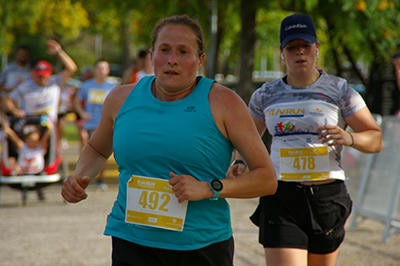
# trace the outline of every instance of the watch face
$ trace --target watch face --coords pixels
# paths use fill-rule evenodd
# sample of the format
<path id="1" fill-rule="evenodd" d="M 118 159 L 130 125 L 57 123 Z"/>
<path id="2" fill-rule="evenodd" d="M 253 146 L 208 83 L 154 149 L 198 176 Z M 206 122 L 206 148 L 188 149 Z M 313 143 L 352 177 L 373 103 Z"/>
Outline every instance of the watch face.
<path id="1" fill-rule="evenodd" d="M 211 184 L 212 188 L 217 191 L 221 191 L 222 189 L 222 185 L 221 181 L 217 180 L 213 180 Z"/>

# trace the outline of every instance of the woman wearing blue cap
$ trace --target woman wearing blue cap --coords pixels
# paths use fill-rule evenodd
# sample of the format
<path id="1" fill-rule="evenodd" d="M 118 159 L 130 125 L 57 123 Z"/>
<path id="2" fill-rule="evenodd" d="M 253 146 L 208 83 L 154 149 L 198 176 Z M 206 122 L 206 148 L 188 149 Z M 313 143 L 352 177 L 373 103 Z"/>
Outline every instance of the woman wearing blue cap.
<path id="1" fill-rule="evenodd" d="M 344 224 L 351 211 L 352 203 L 344 182 L 346 177 L 341 165 L 341 153 L 343 146 L 350 146 L 362 152 L 369 153 L 379 152 L 383 146 L 381 130 L 375 121 L 361 96 L 347 84 L 346 80 L 328 74 L 321 70 L 316 69 L 316 59 L 318 55 L 320 44 L 316 37 L 315 27 L 309 15 L 296 14 L 286 17 L 281 24 L 280 43 L 281 57 L 285 62 L 288 73 L 280 79 L 266 83 L 253 93 L 249 104 L 249 108 L 261 136 L 267 128 L 272 137 L 271 156 L 278 178 L 278 189 L 274 195 L 261 197 L 259 206 L 251 218 L 254 223 L 260 227 L 259 240 L 265 249 L 267 266 L 286 265 L 311 265 L 326 266 L 335 264 L 338 249 L 344 238 Z M 231 165 L 227 177 L 233 177 L 243 172 L 245 167 L 243 163 Z M 344 131 L 348 125 L 353 129 L 354 133 Z M 241 155 L 237 154 L 236 160 L 242 160 Z"/>

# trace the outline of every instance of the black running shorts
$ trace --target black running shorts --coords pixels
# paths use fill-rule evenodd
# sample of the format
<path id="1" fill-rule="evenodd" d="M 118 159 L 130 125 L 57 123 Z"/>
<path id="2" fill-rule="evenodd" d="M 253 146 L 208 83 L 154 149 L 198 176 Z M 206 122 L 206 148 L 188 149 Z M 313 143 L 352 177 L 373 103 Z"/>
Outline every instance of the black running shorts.
<path id="1" fill-rule="evenodd" d="M 215 243 L 200 249 L 195 250 L 183 251 L 153 248 L 139 245 L 116 237 L 112 237 L 112 266 L 189 266 L 233 266 L 234 242 L 233 237 L 225 241 Z"/>
<path id="2" fill-rule="evenodd" d="M 346 220 L 351 213 L 352 202 L 343 181 L 338 180 L 328 184 L 307 186 L 296 182 L 289 182 L 279 181 L 277 191 L 274 195 L 261 197 L 260 203 L 251 219 L 259 228 L 259 241 L 264 247 L 273 248 L 293 248 L 306 249 L 309 253 L 322 254 L 330 253 L 336 250 L 342 242 L 345 234 L 344 227 Z"/>

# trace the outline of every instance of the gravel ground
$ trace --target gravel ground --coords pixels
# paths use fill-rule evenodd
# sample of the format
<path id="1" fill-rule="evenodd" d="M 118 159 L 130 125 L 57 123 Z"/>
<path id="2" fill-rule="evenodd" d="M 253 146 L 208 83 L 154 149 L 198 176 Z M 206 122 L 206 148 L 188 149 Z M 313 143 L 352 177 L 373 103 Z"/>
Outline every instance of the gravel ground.
<path id="1" fill-rule="evenodd" d="M 21 193 L 6 186 L 1 186 L 0 197 L 0 265 L 4 266 L 8 265 L 19 266 L 39 265 L 80 266 L 110 265 L 111 242 L 109 237 L 104 236 L 103 232 L 107 215 L 110 211 L 117 192 L 115 180 L 108 179 L 109 189 L 104 192 L 100 192 L 91 184 L 88 189 L 89 199 L 77 204 L 66 204 L 60 195 L 61 184 L 53 184 L 46 189 L 46 202 L 38 201 L 35 193 L 30 191 L 27 205 L 23 206 L 21 200 Z M 391 235 L 388 243 L 381 242 L 383 224 L 371 219 L 367 219 L 357 227 L 356 231 L 347 233 L 346 239 L 340 249 L 337 265 L 380 265 L 384 266 L 395 265 L 400 265 L 400 234 Z M 254 266 L 265 265 L 262 246 L 258 243 L 257 227 L 252 224 L 248 218 L 255 208 L 258 199 L 242 200 L 230 199 L 236 249 L 235 250 L 235 266 Z"/>
<path id="2" fill-rule="evenodd" d="M 35 192 L 29 192 L 27 206 L 22 206 L 21 192 L 5 186 L 0 186 L 0 266 L 48 266 L 102 266 L 110 265 L 111 241 L 109 237 L 103 235 L 107 215 L 111 209 L 117 193 L 116 167 L 112 157 L 110 158 L 105 174 L 109 188 L 106 192 L 97 191 L 95 186 L 91 184 L 87 189 L 89 196 L 86 200 L 77 204 L 68 204 L 64 202 L 60 194 L 61 184 L 53 184 L 46 189 L 46 201 L 38 201 Z M 400 265 L 400 233 L 390 236 L 388 243 L 382 243 L 383 224 L 377 220 L 367 219 L 358 225 L 355 231 L 350 231 L 348 222 L 346 238 L 340 249 L 336 265 L 343 266 L 383 266 Z M 232 215 L 232 223 L 235 241 L 235 266 L 261 266 L 265 264 L 263 247 L 258 243 L 258 228 L 252 224 L 248 218 L 257 206 L 258 199 L 229 199 Z M 350 194 L 355 200 L 360 182 L 359 178 L 361 166 L 356 169 L 346 169 L 350 177 L 347 183 Z M 79 153 L 79 144 L 71 143 L 70 148 L 64 151 L 63 158 L 67 161 L 71 171 Z M 380 199 L 376 198 L 376 202 L 380 203 Z"/>

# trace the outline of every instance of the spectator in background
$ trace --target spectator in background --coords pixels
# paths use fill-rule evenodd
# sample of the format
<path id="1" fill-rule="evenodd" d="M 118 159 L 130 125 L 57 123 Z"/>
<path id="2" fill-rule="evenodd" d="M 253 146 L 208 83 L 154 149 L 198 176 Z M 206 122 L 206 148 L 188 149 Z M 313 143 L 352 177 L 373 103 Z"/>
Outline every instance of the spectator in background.
<path id="1" fill-rule="evenodd" d="M 4 68 L 0 75 L 0 91 L 8 93 L 15 89 L 16 87 L 26 79 L 29 78 L 30 72 L 30 66 L 29 62 L 30 54 L 28 47 L 24 46 L 18 46 L 16 53 L 16 60 Z"/>
<path id="2" fill-rule="evenodd" d="M 65 67 L 61 72 L 56 75 L 52 75 L 52 66 L 48 61 L 40 60 L 35 63 L 33 68 L 31 78 L 12 91 L 5 100 L 5 107 L 13 116 L 20 117 L 24 117 L 27 115 L 46 114 L 51 118 L 54 123 L 57 121 L 58 111 L 58 107 L 60 99 L 60 87 L 64 85 L 67 80 L 77 71 L 77 67 L 75 63 L 62 48 L 59 43 L 53 40 L 48 40 L 47 42 L 48 54 L 57 56 L 62 62 Z"/>
<path id="3" fill-rule="evenodd" d="M 140 81 L 139 80 L 145 76 L 153 75 L 154 74 L 154 70 L 153 66 L 151 62 L 150 56 L 150 52 L 146 57 L 144 63 L 144 68 L 137 73 L 136 76 L 136 83 Z"/>
<path id="4" fill-rule="evenodd" d="M 93 78 L 94 77 L 93 66 L 89 65 L 82 67 L 81 71 L 81 75 L 80 80 L 83 82 Z"/>
<path id="5" fill-rule="evenodd" d="M 76 116 L 76 120 L 75 122 L 77 127 L 79 139 L 80 139 L 81 151 L 87 142 L 89 137 L 88 133 L 84 128 L 84 121 L 76 110 L 74 107 L 74 109 Z M 84 82 L 93 78 L 94 76 L 93 70 L 93 66 L 91 65 L 87 65 L 83 67 L 82 66 L 80 81 Z M 75 92 L 74 96 L 73 94 L 73 99 L 75 99 L 76 95 L 77 92 L 81 85 L 81 83 Z M 82 103 L 82 108 L 84 108 L 84 103 L 82 100 L 81 105 Z"/>
<path id="6" fill-rule="evenodd" d="M 20 84 L 26 79 L 29 78 L 30 72 L 30 66 L 29 62 L 30 54 L 28 47 L 24 46 L 18 46 L 16 52 L 16 61 L 9 64 L 4 68 L 0 75 L 0 111 L 4 109 L 6 96 Z"/>
<path id="7" fill-rule="evenodd" d="M 138 82 L 137 77 L 137 73 L 141 70 L 145 68 L 145 65 L 146 59 L 149 53 L 149 49 L 140 49 L 137 55 L 136 61 L 136 65 L 133 66 L 129 68 L 125 71 L 123 75 L 121 84 L 125 84 L 136 83 Z"/>
<path id="8" fill-rule="evenodd" d="M 65 150 L 69 148 L 69 145 L 67 139 L 65 138 L 64 131 L 65 126 L 67 122 L 66 119 L 67 114 L 70 113 L 74 112 L 73 102 L 73 98 L 77 91 L 77 87 L 76 89 L 77 84 L 71 84 L 68 81 L 66 85 L 61 87 L 60 100 L 58 111 L 57 132 L 59 142 L 60 141 L 62 150 Z"/>
<path id="9" fill-rule="evenodd" d="M 59 43 L 53 40 L 48 40 L 46 44 L 47 44 L 48 53 L 58 57 L 66 68 L 59 73 L 53 76 L 52 66 L 48 61 L 40 60 L 35 63 L 31 73 L 31 79 L 25 81 L 10 93 L 5 99 L 4 103 L 5 111 L 16 117 L 23 117 L 30 115 L 46 114 L 52 123 L 56 124 L 58 116 L 58 108 L 60 100 L 60 95 L 61 87 L 65 85 L 66 81 L 77 71 L 77 67 L 75 63 L 63 49 Z M 18 155 L 13 148 L 10 148 L 10 157 L 18 158 Z M 38 195 L 40 199 L 44 196 L 42 190 L 38 190 Z"/>
<path id="10" fill-rule="evenodd" d="M 105 60 L 100 59 L 95 63 L 94 70 L 94 76 L 93 78 L 82 83 L 81 87 L 78 91 L 73 101 L 74 107 L 80 118 L 84 120 L 83 128 L 88 132 L 89 139 L 91 137 L 94 131 L 99 124 L 103 105 L 105 99 L 109 93 L 116 85 L 107 82 L 106 80 L 109 75 L 110 71 L 109 63 Z M 96 182 L 99 189 L 106 190 L 107 186 L 104 181 L 103 175 L 104 167 L 98 177 Z M 85 146 L 88 140 L 84 144 Z"/>
<path id="11" fill-rule="evenodd" d="M 45 122 L 46 128 L 42 134 L 36 126 L 29 131 L 24 133 L 23 139 L 21 139 L 15 131 L 10 127 L 6 118 L 3 114 L 1 120 L 1 124 L 9 138 L 15 145 L 18 150 L 18 161 L 15 157 L 10 157 L 8 162 L 10 166 L 13 170 L 13 175 L 26 174 L 35 174 L 39 173 L 44 169 L 45 163 L 44 155 L 46 154 L 48 147 L 49 138 L 52 133 L 54 129 L 54 125 L 50 120 Z M 39 192 L 39 199 L 43 200 L 45 196 Z"/>

